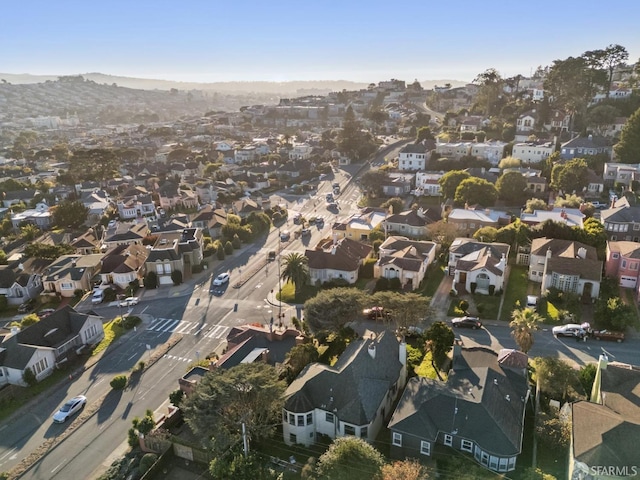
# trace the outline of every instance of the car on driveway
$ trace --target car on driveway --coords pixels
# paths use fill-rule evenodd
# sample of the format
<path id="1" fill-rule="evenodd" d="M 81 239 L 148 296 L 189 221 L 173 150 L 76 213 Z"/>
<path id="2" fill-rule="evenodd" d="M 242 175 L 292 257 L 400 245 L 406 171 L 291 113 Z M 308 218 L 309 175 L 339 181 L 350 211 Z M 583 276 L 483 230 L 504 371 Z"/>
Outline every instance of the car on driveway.
<path id="1" fill-rule="evenodd" d="M 288 241 L 290 238 L 290 232 L 286 230 L 285 230 L 280 233 L 280 240 L 283 241 Z"/>
<path id="2" fill-rule="evenodd" d="M 590 333 L 592 337 L 597 340 L 605 340 L 614 341 L 620 343 L 625 340 L 625 333 L 621 332 L 612 331 L 604 329 L 605 330 L 595 330 Z"/>
<path id="3" fill-rule="evenodd" d="M 70 417 L 84 408 L 87 402 L 87 398 L 83 395 L 79 395 L 68 400 L 53 416 L 53 421 L 57 423 L 63 423 L 67 421 Z"/>
<path id="4" fill-rule="evenodd" d="M 552 332 L 555 337 L 583 337 L 587 334 L 587 330 L 585 329 L 583 325 L 577 324 L 567 324 L 565 325 L 556 326 L 552 328 Z"/>
<path id="5" fill-rule="evenodd" d="M 534 295 L 528 295 L 526 301 L 526 308 L 531 308 L 534 310 L 536 310 L 538 302 L 538 297 Z"/>
<path id="6" fill-rule="evenodd" d="M 227 272 L 219 274 L 215 279 L 214 278 L 213 285 L 218 286 L 228 283 L 230 276 L 231 275 Z"/>
<path id="7" fill-rule="evenodd" d="M 119 302 L 119 306 L 122 307 L 128 307 L 136 305 L 140 302 L 138 297 L 127 297 Z"/>
<path id="8" fill-rule="evenodd" d="M 456 328 L 466 328 L 477 329 L 482 327 L 482 324 L 478 317 L 468 316 L 452 318 L 452 326 Z"/>
<path id="9" fill-rule="evenodd" d="M 37 316 L 41 319 L 45 318 L 55 312 L 56 310 L 52 308 L 46 308 L 48 309 L 39 310 L 41 311 L 37 312 Z"/>

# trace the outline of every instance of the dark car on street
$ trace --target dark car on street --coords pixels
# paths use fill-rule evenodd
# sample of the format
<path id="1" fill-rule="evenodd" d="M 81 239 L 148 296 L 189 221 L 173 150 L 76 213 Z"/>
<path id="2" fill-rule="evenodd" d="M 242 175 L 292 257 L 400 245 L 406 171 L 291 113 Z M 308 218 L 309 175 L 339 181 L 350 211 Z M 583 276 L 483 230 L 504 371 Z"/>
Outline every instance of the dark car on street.
<path id="1" fill-rule="evenodd" d="M 468 316 L 452 318 L 452 326 L 456 328 L 468 328 L 475 329 L 482 328 L 482 324 L 478 317 Z"/>

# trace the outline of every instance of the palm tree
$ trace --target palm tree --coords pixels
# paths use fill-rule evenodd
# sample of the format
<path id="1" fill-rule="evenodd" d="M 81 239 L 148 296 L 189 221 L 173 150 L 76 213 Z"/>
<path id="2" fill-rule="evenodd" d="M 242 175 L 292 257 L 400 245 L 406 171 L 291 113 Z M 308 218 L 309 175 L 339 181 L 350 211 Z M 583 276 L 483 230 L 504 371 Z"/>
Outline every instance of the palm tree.
<path id="1" fill-rule="evenodd" d="M 284 267 L 281 273 L 281 279 L 285 282 L 289 281 L 294 285 L 296 293 L 297 294 L 302 286 L 306 284 L 309 279 L 308 260 L 306 256 L 298 253 L 289 253 L 284 259 Z"/>
<path id="2" fill-rule="evenodd" d="M 526 308 L 522 309 L 515 309 L 511 315 L 512 320 L 510 324 L 512 331 L 511 335 L 519 346 L 520 350 L 526 354 L 532 347 L 534 343 L 534 339 L 533 335 L 534 331 L 538 329 L 538 323 L 542 321 L 542 317 L 531 308 Z"/>

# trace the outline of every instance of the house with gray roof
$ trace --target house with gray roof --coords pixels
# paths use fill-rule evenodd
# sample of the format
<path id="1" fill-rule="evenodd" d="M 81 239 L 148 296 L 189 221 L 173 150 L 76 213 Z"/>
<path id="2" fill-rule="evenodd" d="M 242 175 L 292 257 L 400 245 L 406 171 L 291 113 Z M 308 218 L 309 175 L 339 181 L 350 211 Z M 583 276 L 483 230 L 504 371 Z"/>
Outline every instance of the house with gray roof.
<path id="1" fill-rule="evenodd" d="M 640 473 L 637 439 L 640 438 L 640 406 L 637 399 L 640 394 L 640 367 L 616 362 L 609 362 L 605 355 L 601 355 L 598 366 L 589 401 L 579 401 L 571 404 L 571 440 L 570 444 L 568 478 L 572 480 L 587 479 L 594 480 L 634 478 Z"/>
<path id="2" fill-rule="evenodd" d="M 180 271 L 185 279 L 189 278 L 191 274 L 192 266 L 201 264 L 203 258 L 202 241 L 202 230 L 195 228 L 186 228 L 181 231 L 160 232 L 156 241 L 150 250 L 145 263 L 145 268 L 147 272 L 155 272 L 158 277 L 158 281 L 160 285 L 169 285 L 173 283 L 171 277 L 172 271 Z"/>
<path id="3" fill-rule="evenodd" d="M 212 238 L 220 237 L 221 229 L 227 222 L 227 214 L 224 209 L 218 209 L 211 205 L 206 205 L 197 212 L 191 219 L 192 226 L 202 229 L 204 231 L 209 233 Z"/>
<path id="4" fill-rule="evenodd" d="M 0 295 L 4 296 L 7 300 L 7 304 L 14 306 L 19 305 L 32 298 L 36 298 L 43 289 L 41 275 L 25 272 L 22 264 L 14 265 L 6 265 L 0 266 Z"/>
<path id="5" fill-rule="evenodd" d="M 64 255 L 55 260 L 44 272 L 42 280 L 44 288 L 43 295 L 59 295 L 63 297 L 72 297 L 76 290 L 88 291 L 91 290 L 91 280 L 95 274 L 99 271 L 103 254 L 91 254 L 89 255 Z"/>
<path id="6" fill-rule="evenodd" d="M 454 276 L 453 289 L 459 291 L 463 289 L 469 292 L 483 294 L 491 294 L 495 291 L 499 291 L 504 289 L 505 270 L 510 248 L 509 244 L 499 243 L 486 243 L 467 238 L 457 238 L 452 242 L 449 252 L 449 274 Z"/>
<path id="7" fill-rule="evenodd" d="M 400 151 L 398 157 L 398 169 L 402 171 L 410 171 L 425 170 L 426 166 L 427 148 L 421 143 L 411 143 L 404 146 Z"/>
<path id="8" fill-rule="evenodd" d="M 104 336 L 104 332 L 101 317 L 76 312 L 73 308 L 66 306 L 32 325 L 21 330 L 15 329 L 9 334 L 0 339 L 0 385 L 13 385 L 26 386 L 23 377 L 25 370 L 30 369 L 39 381 L 51 374 L 56 366 L 74 356 L 77 350 L 85 345 L 93 345 L 99 342 Z"/>
<path id="9" fill-rule="evenodd" d="M 400 235 L 415 238 L 422 238 L 426 237 L 428 232 L 427 227 L 431 224 L 440 221 L 442 218 L 440 210 L 432 208 L 424 209 L 422 207 L 418 209 L 412 209 L 387 216 L 383 221 L 383 228 L 388 233 L 396 233 Z"/>
<path id="10" fill-rule="evenodd" d="M 613 203 L 612 208 L 606 209 L 601 212 L 601 220 L 608 240 L 613 241 L 627 241 L 640 242 L 640 206 L 630 206 L 627 202 L 617 201 Z"/>
<path id="11" fill-rule="evenodd" d="M 573 241 L 543 237 L 532 240 L 529 261 L 529 280 L 537 282 L 542 284 L 541 288 L 543 292 L 550 288 L 556 288 L 562 291 L 575 293 L 593 299 L 598 297 L 602 278 L 603 262 L 599 261 L 595 247 Z"/>
<path id="12" fill-rule="evenodd" d="M 364 264 L 364 260 L 370 257 L 373 251 L 371 246 L 346 238 L 339 239 L 335 238 L 325 238 L 319 242 L 314 249 L 307 249 L 305 252 L 308 262 L 310 281 L 312 285 L 324 283 L 336 279 L 342 279 L 346 281 L 350 284 L 354 284 L 358 279 L 358 274 L 360 266 Z"/>
<path id="13" fill-rule="evenodd" d="M 391 435 L 391 457 L 403 459 L 407 457 L 426 458 L 433 456 L 436 443 L 468 454 L 485 467 L 496 472 L 507 472 L 515 469 L 517 457 L 521 453 L 526 405 L 530 392 L 527 376 L 527 357 L 524 353 L 513 350 L 503 350 L 497 353 L 485 347 L 463 348 L 456 343 L 454 349 L 452 366 L 446 382 L 422 377 L 414 377 L 410 379 L 388 425 Z"/>
<path id="14" fill-rule="evenodd" d="M 566 160 L 576 158 L 582 158 L 587 155 L 594 155 L 603 154 L 610 157 L 612 152 L 611 140 L 601 136 L 595 136 L 590 134 L 586 137 L 577 137 L 561 145 L 560 154 L 561 158 Z"/>
<path id="15" fill-rule="evenodd" d="M 320 434 L 334 438 L 350 435 L 357 436 L 367 441 L 373 441 L 390 413 L 393 404 L 406 382 L 406 343 L 400 342 L 389 330 L 378 334 L 369 332 L 351 343 L 333 366 L 317 363 L 308 364 L 286 390 L 282 420 L 284 440 L 287 445 L 300 444 L 308 446 L 314 444 Z"/>
<path id="16" fill-rule="evenodd" d="M 434 262 L 438 247 L 436 243 L 428 241 L 416 241 L 400 236 L 390 236 L 379 246 L 378 259 L 374 266 L 374 278 L 385 278 L 389 279 L 398 278 L 403 288 L 408 288 L 414 290 L 418 288 L 423 280 L 429 266 Z"/>
<path id="17" fill-rule="evenodd" d="M 102 281 L 102 285 L 114 285 L 121 289 L 126 289 L 132 281 L 136 281 L 144 277 L 146 272 L 145 267 L 146 260 L 149 255 L 149 251 L 144 245 L 119 245 L 106 252 L 102 260 L 101 266 L 99 274 Z"/>
<path id="18" fill-rule="evenodd" d="M 149 234 L 150 230 L 146 222 L 143 221 L 138 223 L 122 223 L 120 222 L 106 231 L 102 248 L 104 249 L 113 247 L 118 245 L 141 244 L 143 239 Z"/>

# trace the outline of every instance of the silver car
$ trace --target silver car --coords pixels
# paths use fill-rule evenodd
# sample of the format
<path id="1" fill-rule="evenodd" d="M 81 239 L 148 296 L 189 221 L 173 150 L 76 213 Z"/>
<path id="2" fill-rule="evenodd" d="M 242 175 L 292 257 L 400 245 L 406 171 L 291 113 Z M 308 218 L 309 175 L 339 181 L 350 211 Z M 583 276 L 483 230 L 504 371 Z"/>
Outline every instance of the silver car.
<path id="1" fill-rule="evenodd" d="M 53 419 L 54 423 L 64 423 L 69 418 L 81 410 L 85 407 L 87 400 L 86 396 L 79 395 L 69 400 L 54 414 Z"/>

